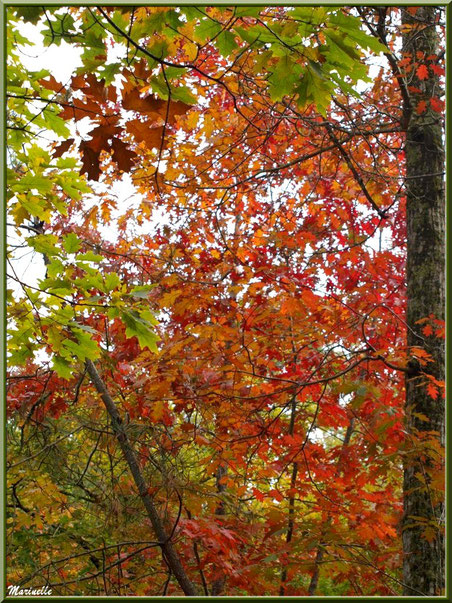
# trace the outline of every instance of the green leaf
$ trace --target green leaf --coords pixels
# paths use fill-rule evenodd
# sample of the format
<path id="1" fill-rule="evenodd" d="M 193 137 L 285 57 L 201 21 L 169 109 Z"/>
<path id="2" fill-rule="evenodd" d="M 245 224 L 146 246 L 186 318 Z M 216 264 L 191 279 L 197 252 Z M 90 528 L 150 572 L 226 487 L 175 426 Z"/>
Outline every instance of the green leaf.
<path id="1" fill-rule="evenodd" d="M 151 324 L 146 320 L 145 320 L 135 311 L 121 311 L 121 318 L 126 326 L 126 336 L 130 338 L 135 336 L 138 340 L 141 348 L 148 347 L 150 351 L 159 352 L 156 343 L 159 339 L 158 335 L 154 331 Z"/>
<path id="2" fill-rule="evenodd" d="M 112 291 L 121 285 L 121 281 L 119 277 L 116 273 L 110 273 L 104 278 L 105 288 L 106 292 L 110 292 Z"/>
<path id="3" fill-rule="evenodd" d="M 70 131 L 65 121 L 57 115 L 54 111 L 50 110 L 46 110 L 44 113 L 44 117 L 46 124 L 46 126 L 53 130 L 57 135 L 64 138 L 68 138 L 70 135 Z"/>
<path id="4" fill-rule="evenodd" d="M 301 21 L 305 24 L 312 25 L 319 25 L 324 22 L 329 10 L 332 10 L 325 7 L 318 6 L 314 7 L 304 6 L 293 8 L 288 14 L 291 18 L 296 19 Z"/>
<path id="5" fill-rule="evenodd" d="M 82 243 L 75 233 L 72 232 L 67 235 L 63 236 L 63 245 L 66 252 L 72 254 L 77 252 L 80 248 Z"/>
<path id="6" fill-rule="evenodd" d="M 97 342 L 91 338 L 88 328 L 81 329 L 79 324 L 76 328 L 72 328 L 73 333 L 76 335 L 78 342 L 78 347 L 77 354 L 79 358 L 83 360 L 87 358 L 92 360 L 97 359 L 100 355 L 100 351 L 99 346 Z"/>
<path id="7" fill-rule="evenodd" d="M 83 278 L 75 279 L 74 284 L 84 291 L 88 291 L 93 289 L 105 292 L 104 282 L 100 274 L 95 269 L 89 273 L 84 274 Z"/>
<path id="8" fill-rule="evenodd" d="M 58 259 L 54 257 L 47 266 L 47 273 L 50 278 L 54 278 L 65 270 L 65 267 L 63 263 Z"/>
<path id="9" fill-rule="evenodd" d="M 225 57 L 229 57 L 232 52 L 238 47 L 235 40 L 235 36 L 229 31 L 224 31 L 219 34 L 215 40 L 215 43 L 220 53 Z"/>
<path id="10" fill-rule="evenodd" d="M 68 324 L 70 327 L 82 330 L 92 334 L 99 335 L 99 331 L 87 325 L 81 324 L 77 322 L 69 322 Z"/>
<path id="11" fill-rule="evenodd" d="M 361 58 L 361 56 L 354 46 L 349 46 L 341 36 L 334 32 L 326 30 L 325 33 L 327 39 L 335 45 L 331 49 L 331 53 L 335 60 L 336 56 L 339 61 L 344 61 L 344 52 L 347 56 L 347 57 L 353 61 L 359 61 Z M 347 60 L 347 64 L 351 64 L 349 60 Z"/>
<path id="12" fill-rule="evenodd" d="M 187 86 L 180 86 L 176 88 L 172 88 L 171 95 L 172 100 L 182 101 L 183 102 L 190 105 L 193 105 L 197 103 L 197 97 L 193 95 L 193 94 Z"/>
<path id="13" fill-rule="evenodd" d="M 137 286 L 131 289 L 129 295 L 134 297 L 139 298 L 145 299 L 148 298 L 150 291 L 157 285 L 151 284 L 153 285 L 149 285 Z"/>
<path id="14" fill-rule="evenodd" d="M 104 256 L 96 254 L 92 251 L 88 251 L 88 252 L 82 254 L 78 254 L 75 259 L 81 261 L 86 261 L 98 263 L 104 260 Z"/>
<path id="15" fill-rule="evenodd" d="M 59 168 L 64 169 L 71 169 L 76 167 L 78 163 L 77 159 L 73 157 L 59 157 L 56 162 L 56 166 Z"/>
<path id="16" fill-rule="evenodd" d="M 17 182 L 11 185 L 11 189 L 15 192 L 27 192 L 33 189 L 35 189 L 44 194 L 50 192 L 52 189 L 52 183 L 50 179 L 46 177 L 37 175 L 30 172 L 28 172 Z"/>
<path id="17" fill-rule="evenodd" d="M 208 19 L 202 21 L 197 27 L 194 32 L 194 39 L 199 42 L 204 43 L 208 40 L 210 40 L 216 36 L 222 29 L 222 25 L 216 22 Z"/>
<path id="18" fill-rule="evenodd" d="M 340 36 L 351 38 L 363 48 L 368 48 L 378 53 L 383 52 L 388 52 L 388 48 L 381 43 L 373 36 L 368 34 L 361 29 L 361 23 L 359 19 L 350 15 L 345 15 L 342 11 L 338 11 L 336 14 L 331 16 L 330 23 L 336 25 Z"/>
<path id="19" fill-rule="evenodd" d="M 242 27 L 236 26 L 233 30 L 238 34 L 241 39 L 249 44 L 253 44 L 255 48 L 263 45 L 256 43 L 261 37 L 264 32 L 263 28 L 258 28 L 246 29 Z"/>
<path id="20" fill-rule="evenodd" d="M 25 198 L 20 198 L 20 204 L 28 211 L 30 215 L 34 216 L 39 219 L 45 221 L 50 217 L 50 211 L 47 205 L 47 201 L 41 197 L 37 197 L 30 195 Z"/>
<path id="21" fill-rule="evenodd" d="M 74 289 L 72 281 L 67 279 L 61 279 L 47 278 L 39 281 L 40 286 L 44 291 L 49 290 L 53 292 L 58 292 L 62 295 L 66 295 L 68 292 L 72 293 Z"/>
<path id="22" fill-rule="evenodd" d="M 14 9 L 17 15 L 23 18 L 24 22 L 30 22 L 33 24 L 37 24 L 39 20 L 43 15 L 43 11 L 41 6 L 22 6 Z"/>
<path id="23" fill-rule="evenodd" d="M 154 76 L 150 78 L 149 83 L 154 93 L 160 98 L 167 101 L 169 95 L 168 86 L 161 75 L 159 76 Z"/>
<path id="24" fill-rule="evenodd" d="M 257 17 L 259 16 L 262 9 L 262 7 L 258 6 L 238 6 L 236 7 L 235 8 L 235 16 L 240 17 L 249 16 L 253 17 Z"/>
<path id="25" fill-rule="evenodd" d="M 285 54 L 284 56 L 280 57 L 271 74 L 269 81 L 270 83 L 269 90 L 272 100 L 281 100 L 283 96 L 288 95 L 294 92 L 294 85 L 300 80 L 301 66 L 295 63 L 290 54 Z"/>
<path id="26" fill-rule="evenodd" d="M 104 68 L 101 72 L 102 77 L 105 81 L 106 86 L 110 85 L 113 81 L 115 77 L 120 71 L 122 67 L 122 64 L 116 62 L 105 65 L 104 64 Z"/>
<path id="27" fill-rule="evenodd" d="M 58 376 L 64 379 L 70 379 L 72 376 L 74 370 L 69 361 L 58 355 L 54 355 L 52 361 L 52 368 L 57 372 Z"/>
<path id="28" fill-rule="evenodd" d="M 37 235 L 33 237 L 29 237 L 27 240 L 28 245 L 35 249 L 36 252 L 41 253 L 49 257 L 52 256 L 59 255 L 60 249 L 55 245 L 58 241 L 58 236 L 49 234 L 45 235 L 42 235 Z"/>

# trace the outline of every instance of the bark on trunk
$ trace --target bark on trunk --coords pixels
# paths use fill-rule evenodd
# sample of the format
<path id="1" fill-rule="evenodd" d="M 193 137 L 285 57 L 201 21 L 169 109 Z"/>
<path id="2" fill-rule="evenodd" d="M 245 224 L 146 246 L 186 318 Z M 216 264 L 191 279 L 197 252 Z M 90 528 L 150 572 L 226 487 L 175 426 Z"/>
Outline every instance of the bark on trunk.
<path id="1" fill-rule="evenodd" d="M 171 538 L 167 533 L 153 501 L 148 492 L 148 488 L 142 475 L 135 452 L 129 441 L 116 405 L 92 361 L 86 360 L 87 371 L 96 390 L 100 394 L 112 422 L 112 426 L 134 480 L 139 493 L 160 545 L 164 557 L 169 568 L 172 572 L 184 593 L 190 596 L 194 596 L 198 594 L 195 587 L 188 577 L 178 555 L 171 542 Z"/>
<path id="2" fill-rule="evenodd" d="M 439 114 L 430 109 L 419 114 L 416 109 L 420 101 L 425 100 L 428 106 L 431 97 L 439 95 L 439 80 L 430 70 L 428 79 L 420 80 L 416 71 L 416 67 L 408 74 L 411 99 L 410 111 L 405 106 L 405 115 L 409 115 L 406 132 L 407 264 L 407 345 L 424 348 L 434 360 L 422 369 L 439 380 L 443 380 L 445 371 L 445 352 L 442 340 L 434 335 L 426 337 L 422 330 L 425 324 L 418 324 L 419 320 L 431 315 L 444 321 L 445 307 L 445 195 L 443 174 L 444 166 L 443 131 Z M 444 514 L 444 502 L 428 486 L 438 461 L 420 445 L 425 437 L 435 438 L 444 444 L 444 404 L 440 395 L 435 400 L 427 393 L 425 377 L 415 362 L 411 362 L 412 370 L 406 380 L 406 422 L 409 447 L 417 446 L 417 451 L 407 456 L 404 469 L 403 568 L 404 595 L 440 595 L 445 584 L 444 557 L 444 539 L 441 525 Z M 418 63 L 420 55 L 427 57 L 438 54 L 438 41 L 434 24 L 439 8 L 432 6 L 419 7 L 415 16 L 403 9 L 403 52 L 412 59 L 412 63 Z M 436 532 L 432 538 L 426 538 L 424 532 L 427 524 L 415 518 L 424 518 Z"/>

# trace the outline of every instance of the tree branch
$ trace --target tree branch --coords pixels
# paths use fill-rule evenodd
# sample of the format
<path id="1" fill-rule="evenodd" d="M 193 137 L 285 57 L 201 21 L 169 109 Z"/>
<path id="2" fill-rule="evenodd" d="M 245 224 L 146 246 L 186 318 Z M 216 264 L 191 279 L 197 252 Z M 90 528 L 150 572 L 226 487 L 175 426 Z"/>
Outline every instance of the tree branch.
<path id="1" fill-rule="evenodd" d="M 123 425 L 123 422 L 116 405 L 92 361 L 87 359 L 85 363 L 88 373 L 95 388 L 100 395 L 111 419 L 114 432 L 119 443 L 125 459 L 128 465 L 141 498 L 158 540 L 165 560 L 183 591 L 187 596 L 197 596 L 197 590 L 187 575 L 178 554 L 171 543 L 171 537 L 166 532 L 153 500 L 149 494 L 148 489 L 139 466 L 136 454 L 131 445 Z"/>

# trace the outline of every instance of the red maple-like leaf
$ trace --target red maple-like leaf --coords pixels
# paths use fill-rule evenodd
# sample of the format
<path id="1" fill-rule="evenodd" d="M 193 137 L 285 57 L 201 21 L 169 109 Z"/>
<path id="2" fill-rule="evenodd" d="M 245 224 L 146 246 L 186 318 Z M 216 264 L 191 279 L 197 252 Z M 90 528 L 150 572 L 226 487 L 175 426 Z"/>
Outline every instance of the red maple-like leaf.
<path id="1" fill-rule="evenodd" d="M 417 68 L 416 73 L 417 75 L 420 80 L 424 80 L 428 79 L 429 75 L 426 65 L 421 65 Z"/>

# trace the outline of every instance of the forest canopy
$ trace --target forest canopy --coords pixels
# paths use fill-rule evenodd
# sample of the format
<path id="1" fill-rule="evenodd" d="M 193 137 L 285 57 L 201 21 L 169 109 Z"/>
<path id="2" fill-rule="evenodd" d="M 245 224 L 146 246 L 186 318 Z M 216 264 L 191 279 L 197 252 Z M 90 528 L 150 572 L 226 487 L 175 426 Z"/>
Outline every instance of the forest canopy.
<path id="1" fill-rule="evenodd" d="M 7 8 L 7 312 L 7 583 L 10 588 L 46 588 L 60 596 L 380 596 L 444 594 L 444 209 L 444 7 L 200 6 L 29 6 Z M 63 79 L 57 74 L 58 57 L 76 65 Z"/>

